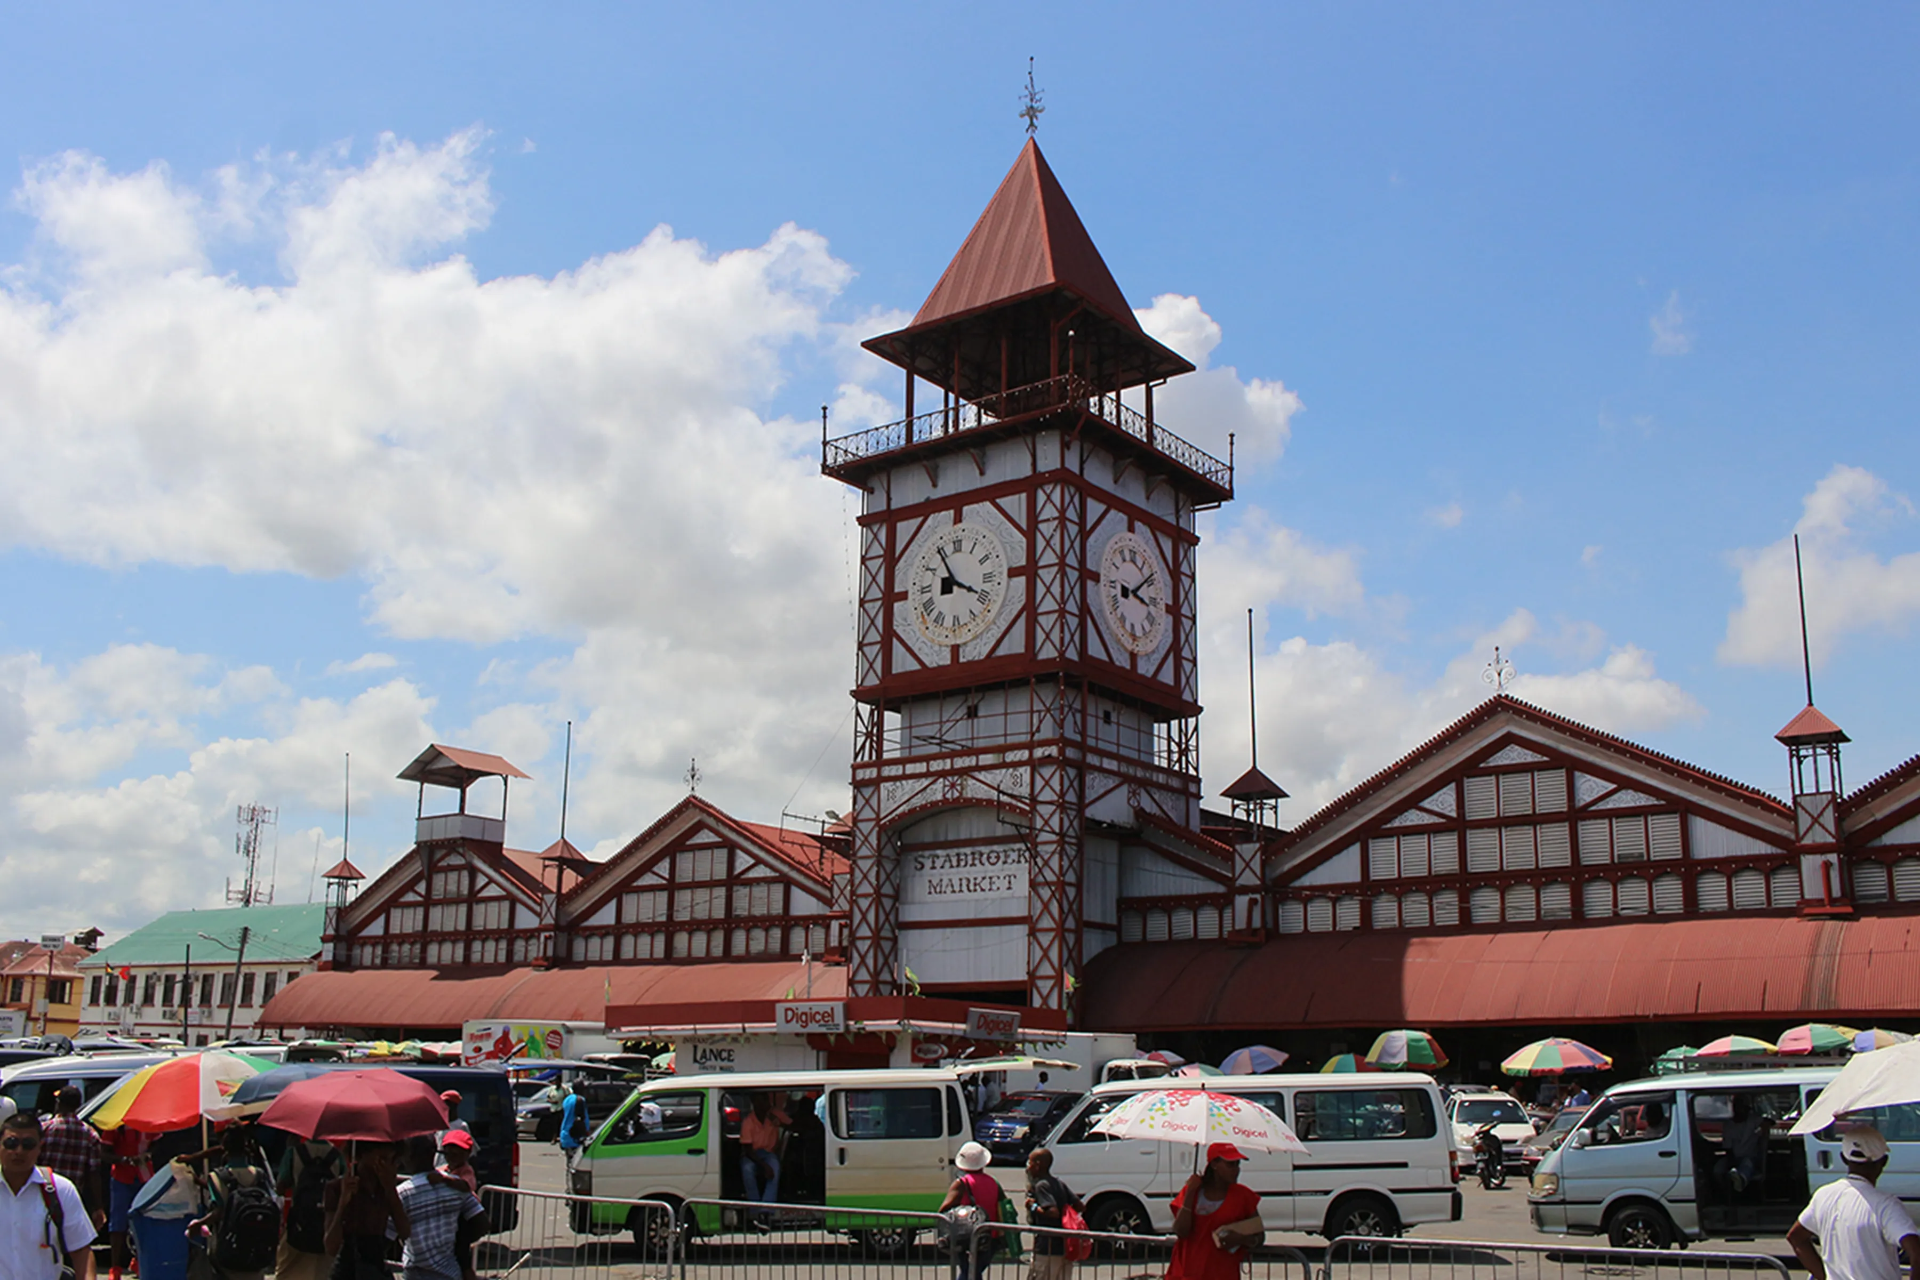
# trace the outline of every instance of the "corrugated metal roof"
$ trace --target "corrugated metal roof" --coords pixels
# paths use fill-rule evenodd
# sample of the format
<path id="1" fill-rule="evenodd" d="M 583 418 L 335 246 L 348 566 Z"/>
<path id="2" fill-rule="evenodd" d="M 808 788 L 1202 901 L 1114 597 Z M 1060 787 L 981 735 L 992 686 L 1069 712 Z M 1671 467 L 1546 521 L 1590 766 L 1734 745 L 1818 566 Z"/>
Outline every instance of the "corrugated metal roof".
<path id="1" fill-rule="evenodd" d="M 199 937 L 202 932 L 237 946 L 241 927 L 250 928 L 246 958 L 263 962 L 271 960 L 308 961 L 319 953 L 326 908 L 322 903 L 180 911 L 168 913 L 82 961 L 82 968 L 179 963 L 189 945 L 203 957 L 232 954 Z"/>
<path id="2" fill-rule="evenodd" d="M 305 975 L 281 990 L 262 1012 L 259 1024 L 272 1027 L 456 1029 L 466 1020 L 482 1018 L 601 1021 L 608 1006 L 675 1005 L 721 1001 L 782 999 L 807 979 L 803 962 L 783 961 L 631 965 L 552 969 L 521 968 L 494 975 L 464 976 L 429 969 L 326 971 Z M 844 997 L 844 968 L 814 965 L 812 977 L 815 999 Z"/>
<path id="3" fill-rule="evenodd" d="M 1778 917 L 1665 920 L 1545 929 L 1432 934 L 1352 933 L 1289 935 L 1251 950 L 1210 942 L 1131 944 L 1108 949 L 1092 961 L 1085 980 L 1086 1025 L 1093 1029 L 1156 1031 L 1246 1028 L 1567 1024 L 1645 1019 L 1836 1019 L 1910 1016 L 1920 1005 L 1920 917 L 1891 915 L 1849 920 Z"/>
<path id="4" fill-rule="evenodd" d="M 1810 703 L 1775 735 L 1778 741 L 1787 744 L 1842 743 L 1851 741 L 1838 725 Z"/>
<path id="5" fill-rule="evenodd" d="M 456 788 L 464 787 L 483 777 L 529 778 L 529 776 L 501 756 L 438 744 L 431 744 L 396 776 L 400 779 Z"/>

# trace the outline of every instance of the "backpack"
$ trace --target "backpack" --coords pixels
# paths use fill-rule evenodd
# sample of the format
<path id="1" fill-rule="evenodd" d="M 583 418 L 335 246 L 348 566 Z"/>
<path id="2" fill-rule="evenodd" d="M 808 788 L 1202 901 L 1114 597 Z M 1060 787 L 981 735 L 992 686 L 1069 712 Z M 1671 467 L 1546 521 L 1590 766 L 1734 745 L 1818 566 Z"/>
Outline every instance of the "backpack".
<path id="1" fill-rule="evenodd" d="M 217 1178 L 222 1206 L 219 1227 L 210 1252 L 212 1261 L 223 1271 L 254 1271 L 268 1269 L 274 1265 L 280 1236 L 280 1209 L 260 1170 L 249 1168 L 214 1171 L 209 1178 Z"/>
<path id="2" fill-rule="evenodd" d="M 330 1151 L 325 1159 L 313 1159 L 301 1144 L 294 1148 L 295 1174 L 286 1226 L 286 1240 L 293 1249 L 312 1254 L 325 1254 L 325 1193 L 327 1184 L 338 1176 L 339 1156 Z"/>
<path id="3" fill-rule="evenodd" d="M 576 1145 L 584 1145 L 590 1134 L 590 1127 L 585 1099 L 576 1095 L 571 1099 L 575 1103 L 572 1123 L 568 1134 Z"/>
<path id="4" fill-rule="evenodd" d="M 1091 1256 L 1093 1248 L 1092 1238 L 1082 1235 L 1065 1238 L 1063 1255 L 1071 1262 L 1083 1262 Z M 1063 1209 L 1061 1225 L 1064 1230 L 1082 1232 L 1088 1229 L 1085 1219 L 1077 1209 L 1070 1204 Z"/>

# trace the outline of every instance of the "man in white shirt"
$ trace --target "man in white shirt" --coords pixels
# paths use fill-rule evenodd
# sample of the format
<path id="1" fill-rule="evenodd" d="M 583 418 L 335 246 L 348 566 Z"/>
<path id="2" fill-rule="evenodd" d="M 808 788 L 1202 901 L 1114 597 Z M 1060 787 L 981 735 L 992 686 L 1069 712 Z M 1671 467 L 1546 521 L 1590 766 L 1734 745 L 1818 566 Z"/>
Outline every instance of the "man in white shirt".
<path id="1" fill-rule="evenodd" d="M 1898 1198 L 1876 1187 L 1890 1152 L 1882 1135 L 1874 1128 L 1863 1126 L 1847 1130 L 1840 1135 L 1841 1156 L 1849 1171 L 1846 1178 L 1817 1189 L 1786 1238 L 1812 1280 L 1902 1280 L 1898 1254 L 1904 1253 L 1911 1276 L 1920 1280 L 1920 1233 Z"/>
<path id="2" fill-rule="evenodd" d="M 4 1193 L 0 1195 L 0 1280 L 57 1280 L 69 1265 L 76 1280 L 93 1280 L 93 1262 L 90 1247 L 96 1232 L 78 1190 L 65 1178 L 37 1165 L 42 1139 L 39 1117 L 30 1113 L 16 1113 L 0 1120 L 0 1178 L 4 1178 Z"/>

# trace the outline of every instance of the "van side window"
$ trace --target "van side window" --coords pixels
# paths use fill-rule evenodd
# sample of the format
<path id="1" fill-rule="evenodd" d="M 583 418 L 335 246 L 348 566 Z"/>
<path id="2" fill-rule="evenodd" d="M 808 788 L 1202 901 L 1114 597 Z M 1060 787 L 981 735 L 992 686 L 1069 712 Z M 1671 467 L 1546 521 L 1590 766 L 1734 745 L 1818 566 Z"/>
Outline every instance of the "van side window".
<path id="1" fill-rule="evenodd" d="M 1674 1095 L 1670 1093 L 1654 1094 L 1629 1094 L 1621 1097 L 1604 1099 L 1593 1108 L 1580 1127 L 1590 1132 L 1592 1142 L 1597 1145 L 1664 1139 L 1671 1131 Z"/>
<path id="2" fill-rule="evenodd" d="M 704 1094 L 698 1091 L 683 1093 L 649 1094 L 636 1098 L 620 1117 L 607 1140 L 615 1144 L 641 1143 L 664 1139 L 691 1137 L 699 1132 L 702 1123 Z"/>
<path id="3" fill-rule="evenodd" d="M 840 1138 L 877 1140 L 942 1138 L 945 1133 L 945 1117 L 940 1088 L 935 1088 L 842 1089 L 833 1095 L 832 1113 L 835 1133 Z"/>
<path id="4" fill-rule="evenodd" d="M 1863 1124 L 1875 1127 L 1888 1142 L 1920 1142 L 1920 1104 L 1900 1104 L 1866 1109 L 1848 1113 L 1845 1123 L 1837 1122 L 1820 1131 L 1816 1136 L 1820 1142 L 1838 1143 L 1842 1129 Z M 1809 1101 L 1819 1090 L 1809 1089 Z"/>
<path id="5" fill-rule="evenodd" d="M 1129 1095 L 1092 1097 L 1062 1132 L 1058 1140 L 1061 1144 L 1113 1141 L 1107 1134 L 1093 1131 L 1091 1126 L 1121 1103 L 1129 1100 Z"/>
<path id="6" fill-rule="evenodd" d="M 1284 1095 L 1277 1091 L 1265 1092 L 1235 1091 L 1233 1096 L 1237 1096 L 1271 1111 L 1275 1115 L 1285 1122 L 1287 1115 Z"/>
<path id="7" fill-rule="evenodd" d="M 949 1087 L 946 1092 L 947 1123 L 946 1131 L 949 1136 L 966 1133 L 965 1112 L 957 1087 Z"/>
<path id="8" fill-rule="evenodd" d="M 1431 1138 L 1437 1133 L 1437 1118 L 1429 1095 L 1421 1089 L 1349 1089 L 1345 1090 L 1301 1091 L 1295 1095 L 1295 1130 L 1304 1142 Z"/>

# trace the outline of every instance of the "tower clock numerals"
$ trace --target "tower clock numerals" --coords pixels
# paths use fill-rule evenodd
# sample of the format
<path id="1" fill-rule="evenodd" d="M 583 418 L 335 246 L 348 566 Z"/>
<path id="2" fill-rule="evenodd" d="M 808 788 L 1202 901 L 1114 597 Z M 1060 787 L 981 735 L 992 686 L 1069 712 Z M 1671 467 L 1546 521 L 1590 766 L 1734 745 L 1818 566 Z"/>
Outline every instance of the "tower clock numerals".
<path id="1" fill-rule="evenodd" d="M 1099 588 L 1105 619 L 1118 642 L 1133 654 L 1148 654 L 1157 648 L 1166 629 L 1166 570 L 1148 542 L 1132 532 L 1121 532 L 1109 539 L 1102 557 Z"/>
<path id="2" fill-rule="evenodd" d="M 990 626 L 1004 599 L 1008 585 L 1006 552 L 994 531 L 967 521 L 930 529 L 913 564 L 907 582 L 908 603 L 918 629 L 929 640 L 940 645 L 960 645 L 982 634 Z"/>

